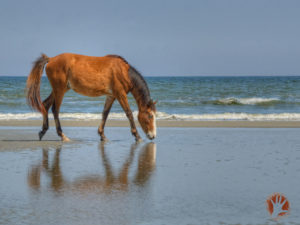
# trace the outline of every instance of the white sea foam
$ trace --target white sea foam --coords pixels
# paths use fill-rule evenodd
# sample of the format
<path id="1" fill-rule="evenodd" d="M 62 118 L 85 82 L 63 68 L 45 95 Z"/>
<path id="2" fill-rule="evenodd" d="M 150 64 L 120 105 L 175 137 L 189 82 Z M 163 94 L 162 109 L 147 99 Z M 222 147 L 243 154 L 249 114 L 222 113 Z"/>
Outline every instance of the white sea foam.
<path id="1" fill-rule="evenodd" d="M 221 104 L 227 105 L 236 104 L 249 105 L 266 104 L 271 103 L 280 102 L 280 100 L 276 98 L 237 98 L 232 97 L 228 98 L 225 98 L 216 100 L 215 102 Z"/>
<path id="2" fill-rule="evenodd" d="M 170 114 L 162 112 L 157 112 L 157 120 L 171 120 L 194 121 L 208 121 L 212 120 L 219 121 L 230 120 L 253 121 L 300 121 L 300 113 L 283 113 L 261 114 L 239 113 L 231 113 L 209 114 Z M 80 121 L 99 120 L 101 119 L 101 113 L 97 114 L 91 113 L 60 113 L 60 120 L 76 120 Z M 41 120 L 42 118 L 41 114 L 37 113 L 19 113 L 21 114 L 0 113 L 0 120 L 4 120 L 8 121 L 13 120 Z M 109 119 L 116 120 L 127 120 L 125 113 L 113 113 L 113 112 L 109 114 Z M 137 110 L 133 113 L 135 118 L 137 118 Z M 49 114 L 49 118 L 53 119 L 52 114 Z"/>

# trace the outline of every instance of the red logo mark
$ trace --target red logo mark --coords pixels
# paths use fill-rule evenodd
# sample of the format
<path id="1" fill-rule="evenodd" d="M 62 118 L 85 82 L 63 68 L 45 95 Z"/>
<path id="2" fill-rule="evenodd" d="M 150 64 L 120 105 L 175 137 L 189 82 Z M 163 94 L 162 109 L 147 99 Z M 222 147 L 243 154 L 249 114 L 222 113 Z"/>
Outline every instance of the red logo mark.
<path id="1" fill-rule="evenodd" d="M 271 216 L 271 218 L 275 220 L 279 220 L 282 216 L 286 216 L 289 214 L 290 208 L 290 204 L 286 197 L 282 194 L 278 193 L 273 193 L 272 195 L 267 198 L 266 202 L 268 211 Z"/>

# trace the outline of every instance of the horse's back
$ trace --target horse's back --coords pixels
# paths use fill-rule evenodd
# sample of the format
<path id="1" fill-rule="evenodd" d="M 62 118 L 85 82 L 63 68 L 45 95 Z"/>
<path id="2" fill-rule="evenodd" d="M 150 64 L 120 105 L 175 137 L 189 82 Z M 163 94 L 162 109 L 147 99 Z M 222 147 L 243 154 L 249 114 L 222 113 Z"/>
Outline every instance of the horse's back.
<path id="1" fill-rule="evenodd" d="M 89 96 L 111 95 L 115 88 L 114 86 L 121 82 L 123 84 L 123 88 L 129 89 L 130 81 L 128 74 L 129 65 L 123 58 L 115 56 L 108 56 L 100 57 L 88 56 L 70 53 L 64 53 L 51 58 L 50 59 L 46 68 L 47 76 L 52 84 L 51 80 L 60 80 L 60 82 L 64 82 L 75 91 L 81 94 Z M 120 85 L 117 89 L 122 88 Z"/>

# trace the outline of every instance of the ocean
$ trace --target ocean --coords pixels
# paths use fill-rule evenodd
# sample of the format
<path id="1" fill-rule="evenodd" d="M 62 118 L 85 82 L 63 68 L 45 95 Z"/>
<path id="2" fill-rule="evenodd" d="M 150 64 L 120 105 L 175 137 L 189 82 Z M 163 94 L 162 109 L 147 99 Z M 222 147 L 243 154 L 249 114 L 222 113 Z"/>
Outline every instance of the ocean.
<path id="1" fill-rule="evenodd" d="M 270 120 L 290 121 L 291 120 L 300 120 L 300 77 L 296 76 L 292 76 L 228 77 L 217 76 L 215 77 L 204 77 L 145 77 L 147 82 L 153 99 L 157 101 L 157 118 L 160 120 L 247 120 L 251 121 Z M 33 120 L 42 118 L 40 114 L 32 111 L 26 104 L 25 93 L 26 77 L 20 77 L 0 76 L 0 120 L 10 120 L 15 119 L 26 120 Z M 105 99 L 105 96 L 99 97 L 88 97 L 80 95 L 71 90 L 66 93 L 61 109 L 60 118 L 66 120 L 84 120 L 101 119 L 101 115 Z M 118 102 L 115 102 L 110 113 L 109 119 L 122 120 L 127 119 Z M 41 94 L 43 100 L 50 94 L 51 90 L 47 77 L 43 76 L 41 84 Z M 132 110 L 135 117 L 137 114 L 137 106 L 131 94 L 129 94 L 129 99 Z"/>

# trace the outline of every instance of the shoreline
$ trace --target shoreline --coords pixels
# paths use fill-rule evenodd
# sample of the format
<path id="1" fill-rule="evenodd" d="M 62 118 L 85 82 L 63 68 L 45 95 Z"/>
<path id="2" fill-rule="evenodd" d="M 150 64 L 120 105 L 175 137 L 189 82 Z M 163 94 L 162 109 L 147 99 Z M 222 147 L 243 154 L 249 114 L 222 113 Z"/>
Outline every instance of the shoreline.
<path id="1" fill-rule="evenodd" d="M 196 127 L 229 128 L 300 128 L 300 121 L 236 121 L 238 120 L 232 121 L 191 121 L 169 120 L 157 120 L 157 127 Z M 0 126 L 7 127 L 9 126 L 14 127 L 38 127 L 42 126 L 42 120 L 0 120 Z M 74 120 L 60 120 L 62 127 L 99 127 L 101 120 L 78 121 Z M 126 120 L 108 120 L 106 124 L 107 127 L 129 127 L 129 122 Z M 49 122 L 49 126 L 55 126 L 54 120 L 50 119 Z M 135 121 L 136 124 L 139 128 L 139 122 Z"/>

